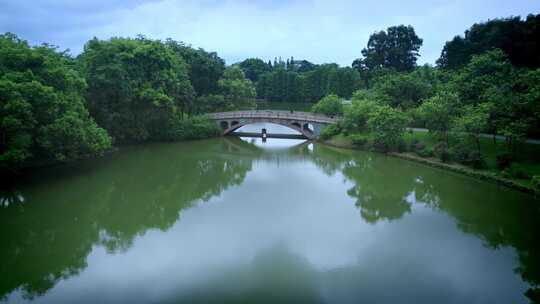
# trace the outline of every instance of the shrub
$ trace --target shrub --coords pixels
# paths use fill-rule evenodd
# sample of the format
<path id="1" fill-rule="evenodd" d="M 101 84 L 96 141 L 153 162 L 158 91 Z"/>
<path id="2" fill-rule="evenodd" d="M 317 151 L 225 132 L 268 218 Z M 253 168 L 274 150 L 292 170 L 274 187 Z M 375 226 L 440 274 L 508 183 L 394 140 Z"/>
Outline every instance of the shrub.
<path id="1" fill-rule="evenodd" d="M 532 187 L 537 191 L 540 191 L 540 175 L 534 175 L 531 179 L 531 183 Z"/>
<path id="2" fill-rule="evenodd" d="M 527 171 L 525 168 L 520 165 L 513 163 L 515 164 L 511 164 L 508 169 L 512 177 L 519 179 L 529 179 L 532 177 L 531 176 Z"/>
<path id="3" fill-rule="evenodd" d="M 202 116 L 196 116 L 185 119 L 181 119 L 177 118 L 171 120 L 169 124 L 168 132 L 165 136 L 164 140 L 173 140 L 171 141 L 179 140 L 200 139 L 214 137 L 221 135 L 221 131 L 214 121 Z"/>
<path id="4" fill-rule="evenodd" d="M 312 112 L 325 114 L 333 116 L 335 115 L 339 115 L 343 114 L 343 107 L 342 103 L 341 98 L 334 94 L 331 94 L 324 97 L 320 100 L 314 105 L 312 107 Z"/>
<path id="5" fill-rule="evenodd" d="M 509 167 L 514 160 L 512 153 L 507 152 L 503 152 L 496 155 L 496 159 L 497 167 L 501 170 L 502 170 Z"/>
<path id="6" fill-rule="evenodd" d="M 330 124 L 322 129 L 321 131 L 320 138 L 324 140 L 328 139 L 340 133 L 341 131 L 341 130 L 338 125 L 334 124 Z"/>
<path id="7" fill-rule="evenodd" d="M 453 147 L 449 149 L 449 159 L 451 159 L 462 164 L 472 167 L 476 169 L 481 169 L 486 167 L 486 163 L 484 158 L 482 154 L 477 151 L 472 149 L 467 145 L 460 144 Z"/>
<path id="8" fill-rule="evenodd" d="M 416 139 L 412 139 L 410 144 L 409 145 L 409 151 L 413 152 L 417 152 L 422 150 L 425 149 L 425 145 L 421 143 Z"/>
<path id="9" fill-rule="evenodd" d="M 485 161 L 483 155 L 477 151 L 472 151 L 468 156 L 468 158 L 464 164 L 472 167 L 476 169 L 482 169 L 486 167 L 487 166 Z"/>
<path id="10" fill-rule="evenodd" d="M 376 151 L 385 153 L 390 151 L 390 147 L 383 141 L 376 139 L 372 141 L 372 146 L 371 148 Z"/>
<path id="11" fill-rule="evenodd" d="M 416 152 L 419 156 L 424 157 L 432 157 L 433 155 L 433 150 L 430 148 L 424 148 L 422 149 L 416 151 Z"/>
<path id="12" fill-rule="evenodd" d="M 367 136 L 362 134 L 353 134 L 348 136 L 348 138 L 352 141 L 353 145 L 361 147 L 366 145 L 367 144 L 369 140 Z"/>
<path id="13" fill-rule="evenodd" d="M 400 139 L 397 145 L 397 148 L 398 152 L 402 153 L 407 151 L 407 145 L 405 141 L 406 140 Z"/>
<path id="14" fill-rule="evenodd" d="M 511 175 L 508 169 L 509 168 L 506 168 L 500 172 L 499 175 L 504 178 L 511 178 Z"/>
<path id="15" fill-rule="evenodd" d="M 450 156 L 448 151 L 447 146 L 445 142 L 439 142 L 434 146 L 433 151 L 434 155 L 441 160 L 441 161 L 446 162 L 450 159 Z"/>

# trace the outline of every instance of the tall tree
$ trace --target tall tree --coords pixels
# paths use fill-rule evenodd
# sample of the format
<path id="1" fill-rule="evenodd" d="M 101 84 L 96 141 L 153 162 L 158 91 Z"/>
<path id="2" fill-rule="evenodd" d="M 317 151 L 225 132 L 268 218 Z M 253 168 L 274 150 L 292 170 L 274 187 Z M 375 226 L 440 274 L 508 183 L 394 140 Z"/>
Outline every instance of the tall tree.
<path id="1" fill-rule="evenodd" d="M 255 101 L 256 93 L 255 88 L 250 80 L 246 78 L 242 70 L 237 66 L 231 66 L 226 69 L 224 73 L 223 78 L 219 80 L 220 93 L 223 95 L 226 106 L 225 108 L 219 110 L 231 110 L 247 108 L 253 108 L 255 105 Z"/>
<path id="2" fill-rule="evenodd" d="M 271 66 L 269 67 L 265 62 L 258 58 L 248 58 L 238 64 L 244 73 L 246 78 L 250 79 L 254 83 L 258 81 L 260 76 L 264 73 L 271 71 Z"/>
<path id="3" fill-rule="evenodd" d="M 419 55 L 419 50 L 422 45 L 423 40 L 417 36 L 412 26 L 399 25 L 390 27 L 385 31 L 380 31 L 375 33 L 370 36 L 367 47 L 362 50 L 363 60 L 364 64 L 371 70 L 378 68 L 391 68 L 400 71 L 410 71 L 416 66 L 416 62 Z"/>
<path id="4" fill-rule="evenodd" d="M 166 42 L 167 47 L 171 49 L 176 54 L 183 58 L 183 59 L 188 66 L 188 72 L 190 81 L 197 95 L 204 95 L 217 93 L 218 89 L 218 81 L 222 76 L 225 69 L 225 63 L 223 59 L 218 56 L 216 52 L 208 52 L 203 49 L 195 49 L 190 46 L 183 43 L 168 39 Z"/>

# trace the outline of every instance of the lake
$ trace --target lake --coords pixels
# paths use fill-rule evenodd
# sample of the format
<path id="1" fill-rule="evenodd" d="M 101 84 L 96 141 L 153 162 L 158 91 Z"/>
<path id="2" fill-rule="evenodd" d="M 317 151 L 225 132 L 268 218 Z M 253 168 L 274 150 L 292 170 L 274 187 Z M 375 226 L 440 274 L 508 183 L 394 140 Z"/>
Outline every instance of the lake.
<path id="1" fill-rule="evenodd" d="M 11 303 L 410 303 L 529 303 L 525 292 L 540 285 L 540 206 L 532 196 L 456 174 L 379 154 L 340 149 L 300 140 L 268 139 L 226 137 L 208 140 L 124 147 L 107 157 L 39 170 L 3 189 L 0 195 L 0 259 L 0 300 Z"/>

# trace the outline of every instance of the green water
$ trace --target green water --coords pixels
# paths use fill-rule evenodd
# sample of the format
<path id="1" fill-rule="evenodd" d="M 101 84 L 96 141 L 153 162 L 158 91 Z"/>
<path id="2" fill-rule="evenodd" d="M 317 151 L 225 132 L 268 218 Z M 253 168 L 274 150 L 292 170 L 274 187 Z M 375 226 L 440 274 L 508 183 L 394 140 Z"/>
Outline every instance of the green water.
<path id="1" fill-rule="evenodd" d="M 202 141 L 128 147 L 103 159 L 37 171 L 32 177 L 16 182 L 1 193 L 0 224 L 0 299 L 11 303 L 407 303 L 529 303 L 525 293 L 540 283 L 540 212 L 537 203 L 529 196 L 495 185 L 377 154 L 339 149 L 297 141 L 271 139 L 264 144 L 258 140 L 222 138 Z"/>

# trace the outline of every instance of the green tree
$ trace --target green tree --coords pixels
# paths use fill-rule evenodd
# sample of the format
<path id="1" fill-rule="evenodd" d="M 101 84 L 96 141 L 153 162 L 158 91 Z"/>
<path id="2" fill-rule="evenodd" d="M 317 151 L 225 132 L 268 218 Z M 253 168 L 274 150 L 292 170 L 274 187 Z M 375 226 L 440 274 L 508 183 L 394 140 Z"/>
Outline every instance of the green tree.
<path id="1" fill-rule="evenodd" d="M 226 69 L 224 73 L 223 78 L 219 80 L 219 86 L 221 94 L 224 96 L 225 107 L 219 110 L 231 110 L 247 108 L 255 108 L 255 101 L 256 93 L 255 88 L 250 80 L 245 78 L 243 71 L 237 66 L 231 66 Z"/>
<path id="2" fill-rule="evenodd" d="M 161 41 L 149 40 L 143 37 L 133 38 L 113 38 L 106 41 L 95 39 L 89 41 L 80 57 L 83 69 L 88 83 L 87 100 L 90 111 L 100 125 L 106 128 L 117 142 L 139 142 L 158 139 L 164 136 L 170 120 L 184 115 L 194 112 L 194 92 L 189 79 L 188 67 L 182 57 Z"/>
<path id="3" fill-rule="evenodd" d="M 271 71 L 271 67 L 270 67 L 262 60 L 258 58 L 248 58 L 238 64 L 241 69 L 244 71 L 245 77 L 255 83 L 258 81 L 260 76 L 265 73 Z"/>
<path id="4" fill-rule="evenodd" d="M 380 105 L 373 99 L 362 90 L 358 90 L 353 96 L 352 100 L 351 105 L 344 110 L 343 120 L 342 122 L 343 130 L 347 133 L 356 132 L 364 130 L 367 126 L 367 122 L 370 116 Z"/>
<path id="5" fill-rule="evenodd" d="M 480 55 L 473 56 L 470 62 L 462 69 L 455 73 L 451 83 L 454 91 L 458 93 L 461 100 L 464 104 L 476 104 L 489 101 L 486 97 L 486 92 L 494 87 L 506 86 L 516 75 L 516 71 L 507 59 L 505 54 L 500 50 L 496 49 L 484 53 Z"/>
<path id="6" fill-rule="evenodd" d="M 527 16 L 526 20 L 522 20 L 520 16 L 502 19 L 494 19 L 487 22 L 475 24 L 465 31 L 464 37 L 458 36 L 454 37 L 451 41 L 446 42 L 440 57 L 437 61 L 438 65 L 444 68 L 451 69 L 457 69 L 464 66 L 469 62 L 473 55 L 479 55 L 487 51 L 494 49 L 501 49 L 504 53 L 508 55 L 510 61 L 515 65 L 519 67 L 536 68 L 540 68 L 540 46 L 537 41 L 540 34 L 540 14 Z"/>
<path id="7" fill-rule="evenodd" d="M 408 119 L 404 113 L 389 106 L 382 106 L 376 108 L 369 116 L 367 123 L 371 131 L 376 148 L 382 149 L 387 151 L 388 150 L 396 148 L 402 139 L 403 134 L 408 123 Z"/>
<path id="8" fill-rule="evenodd" d="M 218 81 L 223 75 L 225 68 L 225 63 L 223 59 L 218 56 L 216 52 L 208 52 L 203 49 L 195 49 L 190 46 L 183 43 L 168 39 L 165 43 L 167 47 L 171 49 L 175 54 L 181 57 L 188 66 L 188 73 L 191 84 L 197 95 L 200 96 L 210 94 L 215 94 L 219 90 Z"/>
<path id="9" fill-rule="evenodd" d="M 412 26 L 399 25 L 390 27 L 385 31 L 380 31 L 371 35 L 368 42 L 367 47 L 362 50 L 362 55 L 364 56 L 363 63 L 371 70 L 378 68 L 391 68 L 397 71 L 410 71 L 416 66 L 416 62 L 419 55 L 418 51 L 422 45 L 423 40 L 417 36 Z"/>
<path id="10" fill-rule="evenodd" d="M 466 142 L 473 143 L 477 150 L 478 154 L 482 154 L 480 142 L 480 134 L 485 131 L 488 125 L 489 115 L 493 107 L 493 103 L 482 103 L 482 104 L 466 106 L 463 110 L 463 114 L 455 118 L 452 123 L 452 131 Z"/>
<path id="11" fill-rule="evenodd" d="M 336 95 L 335 94 L 332 94 L 328 95 L 323 98 L 312 107 L 312 111 L 316 113 L 322 113 L 328 115 L 341 115 L 343 112 L 343 107 L 341 99 Z"/>
<path id="12" fill-rule="evenodd" d="M 394 107 L 406 110 L 418 106 L 423 99 L 431 97 L 434 93 L 434 89 L 433 84 L 421 78 L 419 74 L 411 73 L 407 74 L 403 73 L 392 73 L 379 77 L 375 82 L 371 90 L 376 97 L 382 102 Z"/>
<path id="13" fill-rule="evenodd" d="M 456 106 L 460 103 L 457 94 L 445 91 L 441 91 L 434 96 L 426 100 L 418 107 L 418 111 L 420 118 L 424 121 L 427 128 L 432 132 L 440 133 L 445 139 L 447 147 L 449 145 L 448 134 L 449 128 L 450 130 L 452 120 L 456 114 Z"/>
<path id="14" fill-rule="evenodd" d="M 99 128 L 89 114 L 84 105 L 83 93 L 86 87 L 85 81 L 73 67 L 75 62 L 65 53 L 59 52 L 51 46 L 30 47 L 26 41 L 21 40 L 14 35 L 8 33 L 0 36 L 0 166 L 12 168 L 17 168 L 32 160 L 47 161 L 64 161 L 77 159 L 83 156 L 99 154 L 110 147 L 111 141 L 105 130 Z"/>

